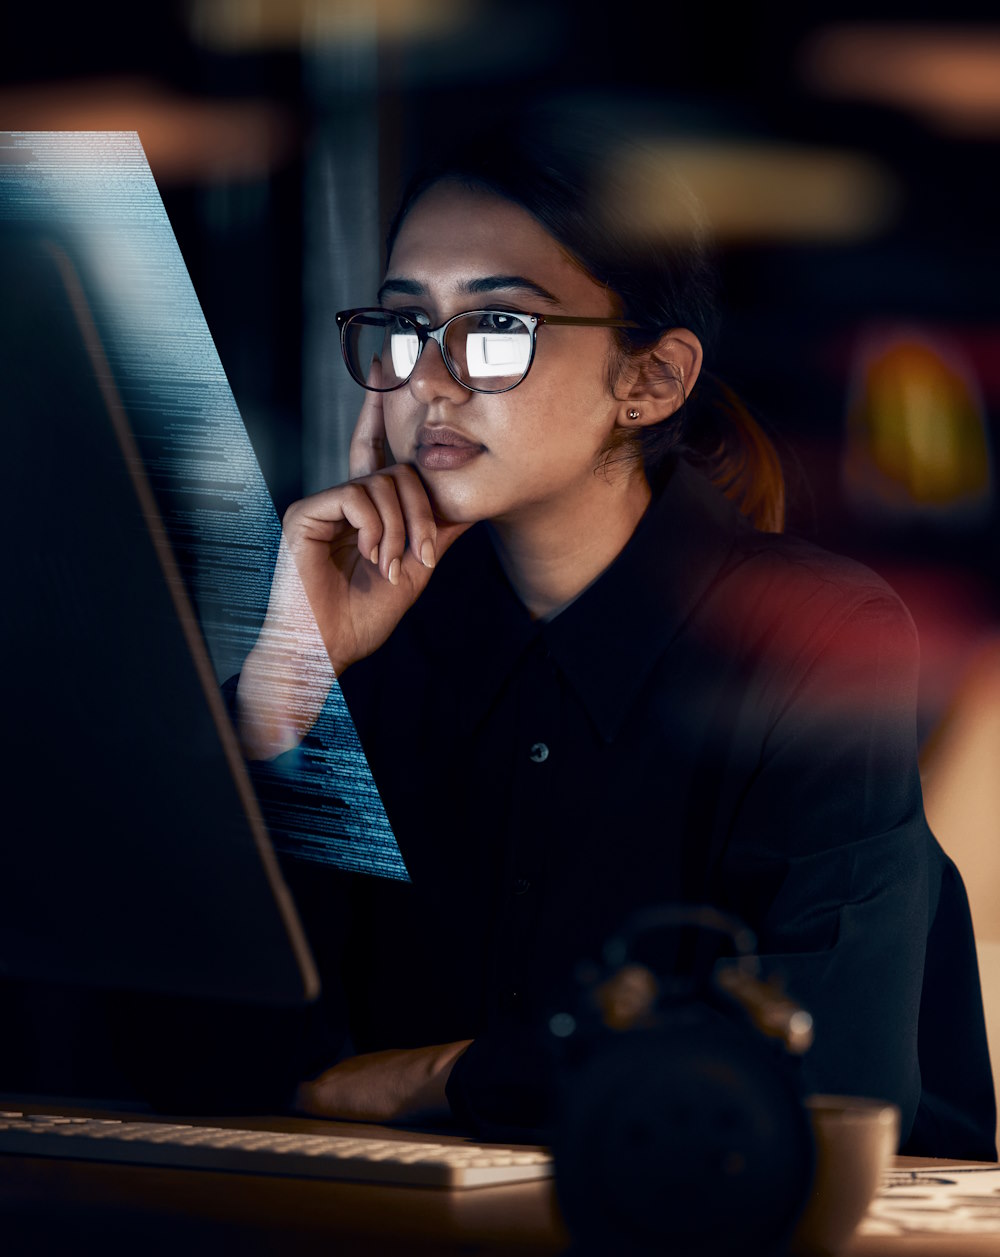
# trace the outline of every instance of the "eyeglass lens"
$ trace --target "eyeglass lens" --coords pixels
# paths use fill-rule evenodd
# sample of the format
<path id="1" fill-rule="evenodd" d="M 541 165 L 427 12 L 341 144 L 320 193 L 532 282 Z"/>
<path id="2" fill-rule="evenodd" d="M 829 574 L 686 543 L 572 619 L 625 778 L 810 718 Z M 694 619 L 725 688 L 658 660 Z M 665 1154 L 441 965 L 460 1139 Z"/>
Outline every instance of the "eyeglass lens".
<path id="1" fill-rule="evenodd" d="M 476 311 L 458 316 L 448 324 L 444 342 L 444 355 L 451 373 L 463 384 L 476 391 L 499 392 L 508 389 L 523 377 L 531 360 L 532 337 L 529 327 L 511 315 L 497 311 Z M 413 371 L 421 351 L 420 337 L 412 320 L 387 312 L 368 312 L 354 317 L 348 325 L 344 340 L 348 365 L 355 378 L 363 384 L 367 379 L 373 357 L 378 357 L 381 363 L 382 389 L 391 389 L 405 382 Z"/>

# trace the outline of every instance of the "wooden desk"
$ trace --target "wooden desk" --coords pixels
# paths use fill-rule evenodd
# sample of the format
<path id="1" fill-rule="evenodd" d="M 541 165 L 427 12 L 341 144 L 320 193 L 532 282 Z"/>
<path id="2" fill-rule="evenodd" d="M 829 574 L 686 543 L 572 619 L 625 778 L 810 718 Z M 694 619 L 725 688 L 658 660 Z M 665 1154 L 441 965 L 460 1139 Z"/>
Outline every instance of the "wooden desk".
<path id="1" fill-rule="evenodd" d="M 323 1181 L 283 1177 L 0 1155 L 0 1255 L 11 1257 L 81 1253 L 120 1257 L 200 1257 L 205 1253 L 241 1257 L 379 1257 L 383 1254 L 425 1255 L 521 1253 L 548 1257 L 565 1252 L 569 1240 L 558 1217 L 551 1180 L 459 1191 Z M 187 1118 L 199 1124 L 330 1133 L 331 1122 L 292 1118 Z M 436 1142 L 458 1137 L 337 1122 L 337 1133 Z M 125 1116 L 119 1111 L 24 1102 L 26 1111 L 76 1113 L 86 1116 Z M 0 1100 L 0 1108 L 21 1108 L 19 1100 Z"/>
<path id="2" fill-rule="evenodd" d="M 551 1181 L 457 1191 L 357 1184 L 0 1155 L 0 1249 L 6 1257 L 92 1253 L 107 1257 L 199 1257 L 206 1253 L 258 1257 L 370 1257 L 523 1254 L 527 1257 L 554 1257 L 567 1251 L 569 1241 L 558 1215 Z M 1000 1235 L 897 1237 L 856 1236 L 842 1257 L 1000 1257 Z M 211 1124 L 328 1132 L 331 1124 L 305 1119 L 212 1119 Z M 419 1138 L 415 1133 L 337 1123 L 344 1133 Z M 900 1166 L 934 1166 L 934 1161 L 904 1157 Z M 442 1135 L 422 1136 L 439 1142 Z"/>

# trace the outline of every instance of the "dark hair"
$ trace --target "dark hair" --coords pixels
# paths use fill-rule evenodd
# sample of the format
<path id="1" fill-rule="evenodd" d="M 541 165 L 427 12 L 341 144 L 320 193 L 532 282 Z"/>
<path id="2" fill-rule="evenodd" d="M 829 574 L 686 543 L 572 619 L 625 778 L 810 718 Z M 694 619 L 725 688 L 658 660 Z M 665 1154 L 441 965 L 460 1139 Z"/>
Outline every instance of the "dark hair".
<path id="1" fill-rule="evenodd" d="M 708 232 L 696 200 L 659 157 L 652 161 L 634 135 L 623 141 L 622 129 L 594 119 L 568 119 L 562 111 L 536 110 L 514 118 L 504 117 L 424 168 L 411 180 L 388 232 L 387 257 L 405 217 L 418 198 L 433 185 L 446 180 L 489 191 L 526 209 L 577 261 L 588 274 L 619 297 L 622 318 L 638 324 L 635 329 L 615 330 L 619 354 L 610 366 L 611 385 L 630 355 L 651 348 L 669 328 L 686 327 L 698 337 L 709 357 L 718 327 L 716 272 L 710 257 Z M 679 452 L 691 460 L 762 530 L 781 531 L 784 520 L 784 483 L 777 451 L 734 392 L 705 369 L 679 411 L 660 424 L 628 431 L 607 452 L 608 461 L 639 457 L 654 490 Z"/>

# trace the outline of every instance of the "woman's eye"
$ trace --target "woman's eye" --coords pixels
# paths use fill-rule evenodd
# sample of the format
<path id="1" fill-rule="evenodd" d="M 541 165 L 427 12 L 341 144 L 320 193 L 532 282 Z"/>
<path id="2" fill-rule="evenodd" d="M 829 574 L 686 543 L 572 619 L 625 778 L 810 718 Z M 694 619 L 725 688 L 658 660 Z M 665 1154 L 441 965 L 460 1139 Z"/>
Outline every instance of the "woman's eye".
<path id="1" fill-rule="evenodd" d="M 417 310 L 394 310 L 388 312 L 395 317 L 395 322 L 400 330 L 412 329 L 413 323 L 426 328 L 430 326 L 430 318 L 425 312 Z"/>
<path id="2" fill-rule="evenodd" d="M 509 332 L 515 330 L 519 325 L 520 321 L 510 314 L 498 311 L 485 311 L 480 318 L 480 328 L 485 331 L 497 333 Z"/>

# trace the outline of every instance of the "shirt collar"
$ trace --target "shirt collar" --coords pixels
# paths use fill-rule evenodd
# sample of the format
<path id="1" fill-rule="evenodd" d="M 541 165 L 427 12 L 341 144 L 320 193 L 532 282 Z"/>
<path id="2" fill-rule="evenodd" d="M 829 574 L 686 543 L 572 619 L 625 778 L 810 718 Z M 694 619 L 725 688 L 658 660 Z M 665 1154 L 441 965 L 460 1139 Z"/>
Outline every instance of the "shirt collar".
<path id="1" fill-rule="evenodd" d="M 485 524 L 476 524 L 452 544 L 426 590 L 408 614 L 423 654 L 434 661 L 440 671 L 459 679 L 460 705 L 457 717 L 461 732 L 470 733 L 485 715 L 523 652 L 537 639 L 541 625 L 532 619 L 506 578 Z"/>
<path id="2" fill-rule="evenodd" d="M 624 549 L 594 583 L 550 622 L 533 621 L 506 579 L 485 526 L 477 525 L 459 539 L 442 561 L 442 568 L 414 609 L 423 647 L 445 667 L 462 677 L 464 731 L 469 732 L 483 718 L 522 654 L 539 638 L 580 698 L 602 739 L 612 742 L 656 662 L 713 581 L 743 524 L 738 512 L 689 464 L 678 460 L 665 487 L 654 498 Z"/>
<path id="3" fill-rule="evenodd" d="M 654 666 L 694 610 L 717 575 L 745 522 L 737 510 L 691 465 L 679 459 L 668 482 L 651 503 L 625 548 L 594 584 L 544 628 L 548 649 L 579 695 L 604 741 L 613 741 Z"/>

